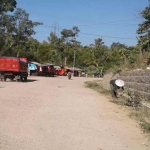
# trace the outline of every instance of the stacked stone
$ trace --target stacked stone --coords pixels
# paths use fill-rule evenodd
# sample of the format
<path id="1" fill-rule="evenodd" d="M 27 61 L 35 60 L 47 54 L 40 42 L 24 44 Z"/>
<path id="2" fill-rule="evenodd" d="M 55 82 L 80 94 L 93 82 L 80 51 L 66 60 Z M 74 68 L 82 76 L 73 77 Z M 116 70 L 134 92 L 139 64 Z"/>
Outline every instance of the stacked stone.
<path id="1" fill-rule="evenodd" d="M 148 70 L 137 70 L 131 71 L 121 72 L 119 78 L 123 80 L 124 82 L 125 80 L 125 88 L 127 88 L 131 90 L 138 91 L 142 97 L 150 101 L 150 70 L 146 69 Z"/>

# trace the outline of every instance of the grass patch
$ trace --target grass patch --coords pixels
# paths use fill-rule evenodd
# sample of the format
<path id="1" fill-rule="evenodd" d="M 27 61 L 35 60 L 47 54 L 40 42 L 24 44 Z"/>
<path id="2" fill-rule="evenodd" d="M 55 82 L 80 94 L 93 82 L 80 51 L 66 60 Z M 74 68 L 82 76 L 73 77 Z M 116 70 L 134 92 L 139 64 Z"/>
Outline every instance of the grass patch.
<path id="1" fill-rule="evenodd" d="M 109 93 L 110 93 L 110 91 L 103 88 L 100 82 L 99 83 L 99 79 L 98 81 L 94 80 L 96 81 L 86 81 L 85 83 L 85 87 L 90 88 L 98 92 L 99 93 L 105 94 L 105 95 Z"/>
<path id="2" fill-rule="evenodd" d="M 150 123 L 146 122 L 144 122 L 140 123 L 140 124 L 144 131 L 144 132 L 148 133 L 146 132 L 150 133 Z"/>
<path id="3" fill-rule="evenodd" d="M 87 81 L 86 83 L 85 81 L 86 87 L 94 89 L 97 89 L 99 87 L 99 83 L 98 83 L 95 81 Z"/>

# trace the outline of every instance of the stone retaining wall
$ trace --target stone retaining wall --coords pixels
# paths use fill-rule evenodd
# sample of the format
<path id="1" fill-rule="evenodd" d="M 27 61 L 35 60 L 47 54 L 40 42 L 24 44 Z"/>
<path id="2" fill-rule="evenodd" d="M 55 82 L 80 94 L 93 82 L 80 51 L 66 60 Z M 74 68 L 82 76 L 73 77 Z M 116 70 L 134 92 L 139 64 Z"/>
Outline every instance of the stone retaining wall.
<path id="1" fill-rule="evenodd" d="M 139 92 L 141 96 L 149 101 L 150 101 L 150 70 L 146 69 L 148 70 L 141 70 L 129 71 L 121 72 L 118 77 L 119 78 L 123 80 L 124 82 L 125 80 L 125 88 L 130 88 L 128 89 L 134 90 Z"/>

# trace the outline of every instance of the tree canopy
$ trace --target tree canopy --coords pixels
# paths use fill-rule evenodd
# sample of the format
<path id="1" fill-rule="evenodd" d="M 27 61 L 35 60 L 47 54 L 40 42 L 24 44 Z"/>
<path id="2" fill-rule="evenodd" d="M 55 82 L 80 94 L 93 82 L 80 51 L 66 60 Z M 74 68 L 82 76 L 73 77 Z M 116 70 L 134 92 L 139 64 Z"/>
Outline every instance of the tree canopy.
<path id="1" fill-rule="evenodd" d="M 17 4 L 16 0 L 1 0 L 0 5 L 1 10 L 0 8 L 0 14 L 5 13 L 3 12 L 12 11 L 10 12 L 14 11 L 14 7 L 15 9 Z"/>
<path id="2" fill-rule="evenodd" d="M 141 12 L 142 18 L 145 20 L 140 24 L 139 25 L 139 26 L 137 30 L 137 34 L 141 35 L 138 37 L 139 46 L 140 44 L 141 48 L 147 50 L 145 51 L 150 51 L 150 2 L 149 0 L 149 5 Z"/>
<path id="3" fill-rule="evenodd" d="M 110 47 L 106 46 L 102 38 L 93 39 L 94 44 L 90 44 L 89 46 L 82 46 L 80 41 L 78 41 L 78 35 L 80 31 L 78 27 L 74 26 L 70 29 L 62 29 L 60 32 L 60 36 L 53 32 L 50 32 L 48 38 L 47 36 L 47 41 L 40 42 L 32 37 L 32 35 L 35 35 L 34 27 L 43 24 L 40 22 L 35 22 L 29 19 L 29 14 L 24 10 L 20 8 L 16 8 L 17 6 L 16 0 L 3 0 L 0 3 L 0 39 L 0 54 L 4 56 L 15 56 L 26 57 L 30 60 L 35 61 L 42 63 L 50 62 L 61 66 L 74 66 L 79 67 L 85 71 L 90 74 L 98 73 L 102 76 L 107 70 L 111 69 L 117 72 L 121 70 L 128 69 L 132 69 L 138 67 L 143 67 L 143 60 L 148 59 L 150 60 L 150 46 L 149 48 L 150 40 L 150 3 L 141 13 L 142 17 L 144 20 L 139 26 L 136 32 L 139 36 L 137 37 L 138 41 L 138 44 L 129 47 L 122 43 L 118 42 L 113 42 Z"/>

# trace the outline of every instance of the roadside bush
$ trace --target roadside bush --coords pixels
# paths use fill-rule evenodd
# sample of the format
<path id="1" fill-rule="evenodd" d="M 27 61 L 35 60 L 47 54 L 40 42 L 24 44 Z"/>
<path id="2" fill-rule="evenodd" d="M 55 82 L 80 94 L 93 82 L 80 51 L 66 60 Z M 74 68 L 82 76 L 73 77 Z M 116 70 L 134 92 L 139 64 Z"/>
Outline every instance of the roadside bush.
<path id="1" fill-rule="evenodd" d="M 146 132 L 150 133 L 150 123 L 143 121 L 145 122 L 140 123 L 141 126 L 144 131 L 145 132 Z"/>
<path id="2" fill-rule="evenodd" d="M 126 92 L 125 92 L 127 96 L 128 97 L 124 99 L 126 99 L 125 105 L 133 107 L 137 107 L 141 105 L 140 104 L 141 98 L 139 93 L 137 92 L 139 91 L 134 91 L 126 90 Z"/>

